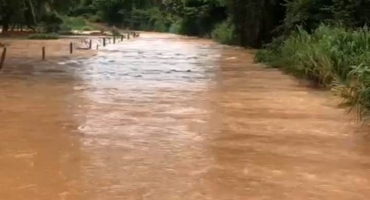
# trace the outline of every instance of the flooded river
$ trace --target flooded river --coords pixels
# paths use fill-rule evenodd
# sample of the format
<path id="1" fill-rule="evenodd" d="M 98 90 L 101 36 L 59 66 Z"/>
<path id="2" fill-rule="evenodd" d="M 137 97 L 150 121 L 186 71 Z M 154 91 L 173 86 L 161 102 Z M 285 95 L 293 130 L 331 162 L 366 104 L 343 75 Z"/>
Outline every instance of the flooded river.
<path id="1" fill-rule="evenodd" d="M 141 38 L 110 45 L 91 58 L 62 62 L 54 66 L 44 65 L 25 70 L 20 68 L 4 72 L 0 78 L 0 199 L 9 200 L 268 200 L 304 200 L 308 199 L 333 200 L 366 200 L 370 198 L 370 145 L 368 132 L 355 123 L 352 115 L 346 115 L 345 110 L 337 108 L 333 98 L 328 93 L 299 86 L 295 80 L 273 69 L 267 69 L 253 63 L 253 57 L 245 50 L 222 46 L 205 40 L 180 38 L 172 35 L 143 34 Z"/>

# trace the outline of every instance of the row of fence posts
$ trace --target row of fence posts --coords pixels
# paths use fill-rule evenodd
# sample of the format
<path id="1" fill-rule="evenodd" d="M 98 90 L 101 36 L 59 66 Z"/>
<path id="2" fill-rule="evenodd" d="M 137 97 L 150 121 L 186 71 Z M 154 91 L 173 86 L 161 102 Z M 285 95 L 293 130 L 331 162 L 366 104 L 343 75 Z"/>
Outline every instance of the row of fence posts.
<path id="1" fill-rule="evenodd" d="M 0 64 L 0 72 L 3 68 L 6 56 L 7 51 L 7 47 L 4 47 L 1 55 Z M 135 38 L 140 36 L 140 34 L 136 32 L 127 32 L 127 39 L 130 39 L 130 35 L 131 36 Z M 44 45 L 42 48 L 42 60 L 44 61 L 46 58 L 46 49 Z M 70 54 L 73 54 L 73 45 L 72 41 L 69 45 L 69 48 Z M 105 47 L 107 44 L 107 37 L 104 37 L 103 40 L 103 46 Z M 120 40 L 122 41 L 124 40 L 126 36 L 122 34 L 120 36 Z M 89 49 L 92 49 L 92 39 L 90 39 L 89 44 Z M 113 35 L 113 44 L 116 44 L 116 35 Z M 97 43 L 96 50 L 98 50 L 99 46 Z M 109 38 L 108 37 L 109 43 L 111 38 Z"/>

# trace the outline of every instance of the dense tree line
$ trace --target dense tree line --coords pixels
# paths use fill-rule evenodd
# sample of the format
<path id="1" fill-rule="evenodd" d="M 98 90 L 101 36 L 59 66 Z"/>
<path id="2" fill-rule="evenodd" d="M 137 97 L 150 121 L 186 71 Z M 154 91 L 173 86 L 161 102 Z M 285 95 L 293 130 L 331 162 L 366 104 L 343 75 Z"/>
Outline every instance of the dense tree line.
<path id="1" fill-rule="evenodd" d="M 26 26 L 29 28 L 33 29 L 41 22 L 46 21 L 44 22 L 53 21 L 54 16 L 50 13 L 61 12 L 66 12 L 69 8 L 71 6 L 79 2 L 72 0 L 0 0 L 0 23 L 4 32 L 8 31 L 9 29 L 17 26 L 21 27 Z"/>
<path id="2" fill-rule="evenodd" d="M 82 16 L 89 20 L 96 22 L 104 22 L 113 25 L 136 29 L 162 31 L 169 31 L 182 34 L 212 37 L 226 43 L 245 46 L 258 47 L 271 41 L 273 36 L 287 35 L 299 25 L 306 30 L 313 30 L 321 23 L 341 23 L 347 26 L 363 26 L 368 22 L 370 15 L 370 0 L 0 0 L 0 21 L 4 32 L 15 25 L 34 27 L 43 22 L 57 21 L 56 17 L 50 14 L 51 12 L 59 15 Z"/>
<path id="3" fill-rule="evenodd" d="M 273 37 L 287 35 L 298 26 L 302 26 L 307 30 L 313 30 L 321 23 L 341 23 L 347 26 L 362 26 L 367 23 L 369 18 L 370 0 L 88 0 L 83 3 L 82 9 L 90 10 L 92 15 L 96 15 L 103 21 L 118 24 L 123 24 L 132 28 L 148 30 L 165 31 L 170 31 L 182 34 L 191 35 L 204 36 L 209 37 L 213 36 L 217 39 L 227 43 L 245 46 L 258 47 L 265 43 L 269 43 Z"/>

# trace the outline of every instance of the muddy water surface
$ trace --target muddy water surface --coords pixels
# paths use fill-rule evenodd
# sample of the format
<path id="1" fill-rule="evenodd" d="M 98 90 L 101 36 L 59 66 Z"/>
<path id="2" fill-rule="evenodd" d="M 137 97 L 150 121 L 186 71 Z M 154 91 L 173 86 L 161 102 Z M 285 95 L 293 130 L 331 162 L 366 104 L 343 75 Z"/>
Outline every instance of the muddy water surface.
<path id="1" fill-rule="evenodd" d="M 0 90 L 0 199 L 15 200 L 25 199 L 30 200 L 177 200 L 316 199 L 350 200 L 370 198 L 370 143 L 364 129 L 355 124 L 352 116 L 335 107 L 334 99 L 327 93 L 298 86 L 297 82 L 273 69 L 267 69 L 252 63 L 252 56 L 244 50 L 221 46 L 208 41 L 182 38 L 170 35 L 143 34 L 141 38 L 109 46 L 90 59 L 79 59 L 54 65 L 44 65 L 25 69 L 21 67 L 8 70 L 1 75 Z"/>

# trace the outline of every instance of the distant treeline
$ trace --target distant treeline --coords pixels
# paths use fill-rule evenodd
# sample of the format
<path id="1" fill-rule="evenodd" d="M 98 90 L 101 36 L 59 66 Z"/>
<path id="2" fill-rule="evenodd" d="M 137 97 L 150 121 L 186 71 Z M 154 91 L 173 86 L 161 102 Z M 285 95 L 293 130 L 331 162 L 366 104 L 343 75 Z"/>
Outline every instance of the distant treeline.
<path id="1" fill-rule="evenodd" d="M 212 37 L 220 42 L 237 45 L 255 47 L 271 42 L 273 37 L 287 35 L 299 25 L 308 31 L 312 31 L 321 23 L 340 23 L 347 26 L 355 27 L 362 26 L 368 22 L 369 18 L 370 0 L 0 0 L 0 22 L 4 31 L 17 27 L 24 27 L 33 28 L 43 25 L 49 30 L 58 29 L 57 25 L 61 23 L 59 16 L 81 16 L 93 22 L 103 22 L 113 25 L 136 29 L 169 32 L 206 37 Z"/>

